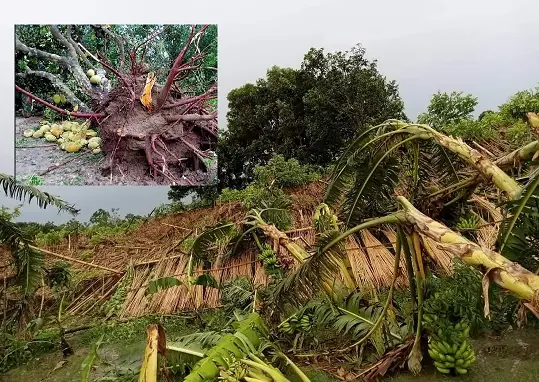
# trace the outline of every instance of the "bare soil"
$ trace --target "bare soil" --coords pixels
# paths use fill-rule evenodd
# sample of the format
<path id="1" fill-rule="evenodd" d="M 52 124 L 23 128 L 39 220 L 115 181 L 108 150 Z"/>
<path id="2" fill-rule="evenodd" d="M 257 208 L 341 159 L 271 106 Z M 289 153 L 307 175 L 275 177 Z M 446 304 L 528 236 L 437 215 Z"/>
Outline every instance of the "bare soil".
<path id="1" fill-rule="evenodd" d="M 143 151 L 132 151 L 129 160 L 115 164 L 115 171 L 107 176 L 103 175 L 103 169 L 106 158 L 105 154 L 92 154 L 89 150 L 76 153 L 67 153 L 54 144 L 50 144 L 45 141 L 31 138 L 25 138 L 22 133 L 26 129 L 38 127 L 41 120 L 41 117 L 16 117 L 15 146 L 16 178 L 18 182 L 27 184 L 32 180 L 34 185 L 104 186 L 109 185 L 123 186 L 128 185 L 146 186 L 165 185 L 171 184 L 168 180 L 158 176 L 154 178 L 147 171 L 148 167 Z M 213 184 L 217 175 L 217 164 L 215 160 L 208 172 L 185 170 L 184 175 L 192 183 L 199 185 Z M 48 169 L 71 159 L 73 160 L 44 174 Z M 142 166 L 133 166 L 139 160 Z"/>

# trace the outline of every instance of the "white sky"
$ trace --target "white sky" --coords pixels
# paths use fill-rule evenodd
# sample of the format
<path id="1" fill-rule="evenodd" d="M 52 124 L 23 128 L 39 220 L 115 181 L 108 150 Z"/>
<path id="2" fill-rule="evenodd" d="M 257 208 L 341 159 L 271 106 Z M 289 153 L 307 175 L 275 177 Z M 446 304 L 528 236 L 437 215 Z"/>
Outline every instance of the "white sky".
<path id="1" fill-rule="evenodd" d="M 0 77 L 0 87 L 7 96 L 2 104 L 2 139 L 0 143 L 0 172 L 13 173 L 13 24 L 20 23 L 219 23 L 219 123 L 222 128 L 226 123 L 226 94 L 232 89 L 262 77 L 272 65 L 298 67 L 309 47 L 323 47 L 328 51 L 347 50 L 359 42 L 365 47 L 369 58 L 378 60 L 380 71 L 389 78 L 398 81 L 408 117 L 414 118 L 425 109 L 431 95 L 437 91 L 466 91 L 479 97 L 478 111 L 494 109 L 516 91 L 533 87 L 539 82 L 539 32 L 537 20 L 539 2 L 530 0 L 480 0 L 470 1 L 384 0 L 376 2 L 315 0 L 299 1 L 166 1 L 151 3 L 140 1 L 94 1 L 81 12 L 71 1 L 51 1 L 43 2 L 25 0 L 24 11 L 11 2 L 4 9 L 0 38 L 5 58 L 1 63 L 4 75 Z M 148 213 L 158 204 L 166 201 L 167 188 L 105 187 L 101 189 L 78 187 L 46 188 L 83 209 L 81 219 L 87 219 L 94 209 L 118 207 L 121 213 Z M 66 220 L 52 211 L 40 211 L 33 207 L 23 209 L 23 220 Z M 0 204 L 14 205 L 5 200 L 0 195 Z"/>

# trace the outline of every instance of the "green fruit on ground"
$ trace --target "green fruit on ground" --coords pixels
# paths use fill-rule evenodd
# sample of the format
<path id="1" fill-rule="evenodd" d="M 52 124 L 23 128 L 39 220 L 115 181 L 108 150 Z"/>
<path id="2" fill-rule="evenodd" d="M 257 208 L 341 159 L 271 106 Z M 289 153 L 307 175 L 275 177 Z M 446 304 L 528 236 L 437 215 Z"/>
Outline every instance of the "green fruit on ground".
<path id="1" fill-rule="evenodd" d="M 79 143 L 74 142 L 70 142 L 66 144 L 65 145 L 65 151 L 72 153 L 78 152 L 82 147 L 83 146 Z"/>
<path id="2" fill-rule="evenodd" d="M 92 84 L 97 85 L 101 83 L 101 77 L 98 75 L 93 75 L 92 77 L 91 75 L 90 81 Z"/>
<path id="3" fill-rule="evenodd" d="M 93 77 L 95 75 L 95 71 L 93 69 L 89 69 L 87 72 L 87 76 L 89 77 Z"/>
<path id="4" fill-rule="evenodd" d="M 50 132 L 53 135 L 57 138 L 60 137 L 63 132 L 63 130 L 59 127 L 55 127 L 57 128 L 52 128 Z"/>
<path id="5" fill-rule="evenodd" d="M 35 131 L 32 136 L 34 138 L 42 138 L 44 134 L 41 130 L 37 130 L 39 131 Z"/>
<path id="6" fill-rule="evenodd" d="M 43 125 L 48 124 L 48 121 L 47 120 L 43 120 L 39 122 L 41 123 L 39 124 Z"/>
<path id="7" fill-rule="evenodd" d="M 53 99 L 54 103 L 58 104 L 61 103 L 61 96 L 58 94 L 54 94 Z"/>
<path id="8" fill-rule="evenodd" d="M 469 371 L 468 370 L 464 368 L 456 367 L 455 369 L 457 373 L 461 374 L 465 374 Z"/>
<path id="9" fill-rule="evenodd" d="M 50 126 L 46 124 L 46 125 L 41 126 L 40 130 L 45 131 L 43 132 L 47 132 L 51 130 L 51 127 Z"/>
<path id="10" fill-rule="evenodd" d="M 93 130 L 89 129 L 85 132 L 87 138 L 88 137 L 95 137 L 97 134 L 97 132 Z"/>
<path id="11" fill-rule="evenodd" d="M 45 139 L 49 142 L 54 142 L 58 139 L 53 135 L 51 134 L 47 134 L 45 137 Z"/>
<path id="12" fill-rule="evenodd" d="M 33 136 L 34 132 L 34 130 L 30 129 L 23 131 L 23 136 L 28 138 Z"/>
<path id="13" fill-rule="evenodd" d="M 61 150 L 65 150 L 66 148 L 66 143 L 62 143 L 60 146 Z"/>
<path id="14" fill-rule="evenodd" d="M 101 149 L 99 147 L 92 150 L 92 152 L 93 154 L 97 154 L 101 153 Z"/>
<path id="15" fill-rule="evenodd" d="M 86 139 L 82 139 L 79 141 L 83 146 L 87 145 L 88 141 Z"/>
<path id="16" fill-rule="evenodd" d="M 89 141 L 88 144 L 88 148 L 93 149 L 95 149 L 99 147 L 100 146 L 98 142 L 94 141 Z"/>
<path id="17" fill-rule="evenodd" d="M 58 138 L 57 141 L 58 144 L 60 144 L 64 143 L 64 139 L 62 138 Z"/>
<path id="18" fill-rule="evenodd" d="M 100 137 L 93 137 L 88 140 L 89 145 L 91 142 L 95 142 L 99 145 L 101 144 L 102 140 Z"/>

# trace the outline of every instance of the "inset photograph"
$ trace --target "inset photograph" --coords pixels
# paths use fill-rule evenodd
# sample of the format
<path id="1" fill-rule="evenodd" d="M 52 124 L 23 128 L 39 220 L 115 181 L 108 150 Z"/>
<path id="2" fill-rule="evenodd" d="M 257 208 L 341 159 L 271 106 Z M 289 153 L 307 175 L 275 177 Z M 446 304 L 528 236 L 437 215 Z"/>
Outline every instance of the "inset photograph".
<path id="1" fill-rule="evenodd" d="M 30 185 L 66 185 L 95 186 L 118 185 L 163 186 L 207 186 L 217 183 L 217 96 L 218 64 L 217 59 L 218 25 L 15 25 L 15 161 L 16 183 Z"/>

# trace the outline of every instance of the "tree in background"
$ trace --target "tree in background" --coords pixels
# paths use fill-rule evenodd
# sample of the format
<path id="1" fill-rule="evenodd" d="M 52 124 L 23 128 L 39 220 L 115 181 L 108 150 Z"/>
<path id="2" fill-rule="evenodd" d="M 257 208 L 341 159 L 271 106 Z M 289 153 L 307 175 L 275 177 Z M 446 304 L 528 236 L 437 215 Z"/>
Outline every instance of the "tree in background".
<path id="1" fill-rule="evenodd" d="M 473 119 L 472 115 L 478 103 L 478 99 L 472 95 L 454 91 L 450 93 L 442 92 L 435 93 L 432 97 L 425 113 L 420 114 L 418 117 L 418 123 L 427 124 L 434 128 L 439 130 L 448 125 L 458 123 L 466 119 Z"/>
<path id="2" fill-rule="evenodd" d="M 254 84 L 247 84 L 228 93 L 229 111 L 227 115 L 228 129 L 220 134 L 218 149 L 220 187 L 241 188 L 253 180 L 253 171 L 256 166 L 266 164 L 274 154 L 281 154 L 286 158 L 296 158 L 300 163 L 325 166 L 334 160 L 348 141 L 367 126 L 379 123 L 389 118 L 405 118 L 403 111 L 404 105 L 398 93 L 398 87 L 396 83 L 385 78 L 377 69 L 376 61 L 370 61 L 365 58 L 365 49 L 358 45 L 349 51 L 332 53 L 327 53 L 322 49 L 311 49 L 305 56 L 300 69 L 273 67 L 267 71 L 266 79 L 260 79 Z"/>
<path id="3" fill-rule="evenodd" d="M 491 110 L 486 110 L 480 113 L 476 120 L 473 115 L 478 104 L 478 99 L 472 95 L 454 91 L 450 93 L 444 92 L 438 92 L 433 95 L 425 112 L 418 116 L 418 123 L 427 124 L 441 132 L 467 140 L 475 140 L 482 141 L 486 140 L 495 145 L 504 145 L 509 144 L 509 149 L 521 146 L 532 139 L 535 132 L 532 114 L 539 113 L 539 86 L 534 89 L 519 91 L 510 97 L 506 102 L 499 106 L 497 111 Z"/>

